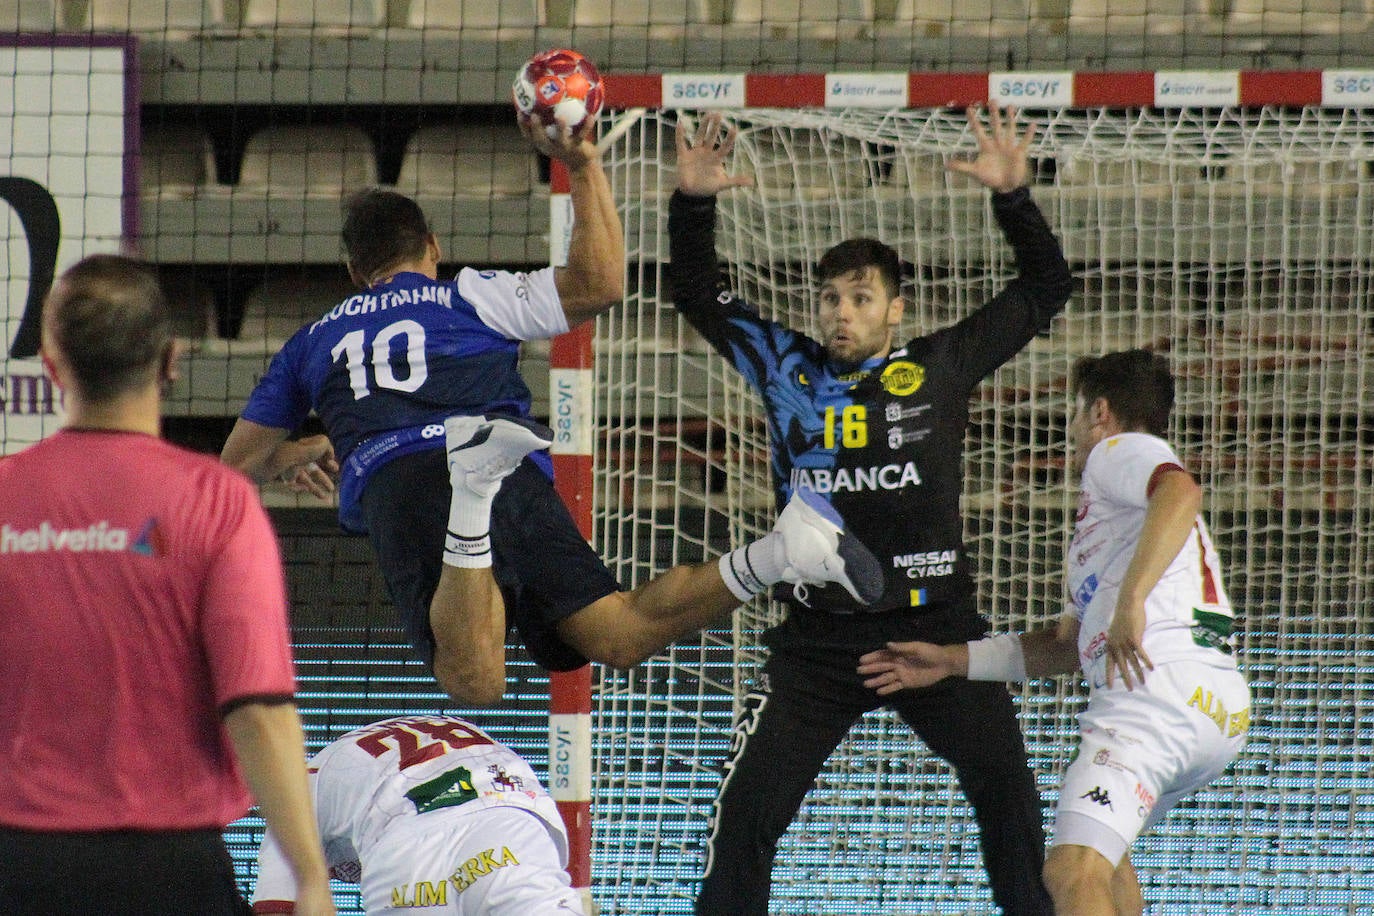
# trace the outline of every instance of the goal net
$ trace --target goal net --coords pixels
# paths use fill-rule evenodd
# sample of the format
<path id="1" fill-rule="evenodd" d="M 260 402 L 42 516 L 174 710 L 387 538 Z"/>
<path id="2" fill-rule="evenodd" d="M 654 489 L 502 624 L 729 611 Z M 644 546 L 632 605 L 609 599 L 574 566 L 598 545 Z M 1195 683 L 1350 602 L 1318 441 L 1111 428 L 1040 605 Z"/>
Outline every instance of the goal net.
<path id="1" fill-rule="evenodd" d="M 1052 329 L 975 393 L 967 439 L 966 534 L 984 611 L 998 631 L 1045 625 L 1061 613 L 1061 568 L 1077 493 L 1065 472 L 1068 372 L 1077 356 L 1139 346 L 1168 353 L 1180 384 L 1170 437 L 1205 487 L 1207 510 L 1239 619 L 1241 659 L 1255 692 L 1250 744 L 1226 776 L 1186 803 L 1135 850 L 1153 912 L 1187 914 L 1254 912 L 1348 913 L 1374 903 L 1374 778 L 1361 761 L 1374 736 L 1374 323 L 1374 115 L 1316 109 L 1065 111 L 1039 114 L 1033 190 L 1075 268 L 1075 295 Z M 767 530 L 774 515 L 759 402 L 672 310 L 663 276 L 676 113 L 649 112 L 611 148 L 610 168 L 627 229 L 630 299 L 597 325 L 596 545 L 630 587 L 675 563 L 704 560 Z M 907 337 L 950 323 L 986 302 L 1015 272 L 984 191 L 943 165 L 976 149 L 961 111 L 732 110 L 740 135 L 732 167 L 758 183 L 722 196 L 717 246 L 735 289 L 769 317 L 811 331 L 814 259 L 841 238 L 870 234 L 891 243 L 910 264 Z M 760 632 L 779 619 L 780 608 L 760 602 L 629 672 L 600 671 L 594 691 L 594 887 L 607 912 L 689 913 L 700 875 L 706 823 L 740 701 L 761 661 Z M 893 715 L 878 712 L 861 721 L 827 764 L 780 849 L 774 876 L 774 913 L 860 914 L 989 912 L 990 900 L 970 813 L 946 768 Z M 1068 679 L 1034 682 L 1018 693 L 1020 716 L 1049 817 L 1059 773 L 1072 749 L 1083 692 Z"/>

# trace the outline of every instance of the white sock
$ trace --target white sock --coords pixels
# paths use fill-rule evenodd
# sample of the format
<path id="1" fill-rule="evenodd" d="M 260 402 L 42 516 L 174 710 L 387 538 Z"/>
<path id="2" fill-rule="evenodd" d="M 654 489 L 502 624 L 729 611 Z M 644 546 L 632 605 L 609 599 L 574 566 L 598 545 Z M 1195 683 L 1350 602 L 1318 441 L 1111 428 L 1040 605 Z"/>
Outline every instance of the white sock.
<path id="1" fill-rule="evenodd" d="M 721 556 L 718 564 L 720 572 L 725 583 L 735 597 L 741 601 L 747 601 L 781 579 L 786 566 L 785 549 L 782 535 L 775 531 L 751 543 Z"/>
<path id="2" fill-rule="evenodd" d="M 464 568 L 485 568 L 492 566 L 490 535 L 490 521 L 494 495 L 484 497 L 478 495 L 462 484 L 453 487 L 443 560 L 446 565 Z"/>

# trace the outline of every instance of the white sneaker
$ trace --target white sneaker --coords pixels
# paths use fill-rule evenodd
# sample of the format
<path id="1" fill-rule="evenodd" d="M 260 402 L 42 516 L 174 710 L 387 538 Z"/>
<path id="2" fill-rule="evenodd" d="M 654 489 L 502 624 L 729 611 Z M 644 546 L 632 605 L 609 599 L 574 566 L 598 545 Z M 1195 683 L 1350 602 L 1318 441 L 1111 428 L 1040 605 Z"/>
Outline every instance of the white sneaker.
<path id="1" fill-rule="evenodd" d="M 787 565 L 782 580 L 797 584 L 821 585 L 832 582 L 840 584 L 857 602 L 868 605 L 880 598 L 885 588 L 881 564 L 866 546 L 844 530 L 844 521 L 832 506 L 810 489 L 797 488 L 778 519 L 774 529 L 783 537 Z"/>
<path id="2" fill-rule="evenodd" d="M 529 419 L 500 415 L 451 416 L 445 420 L 447 457 L 451 480 L 455 486 L 462 485 L 482 497 L 493 496 L 499 488 L 502 480 L 516 469 L 527 454 L 550 446 L 553 440 L 553 430 Z"/>

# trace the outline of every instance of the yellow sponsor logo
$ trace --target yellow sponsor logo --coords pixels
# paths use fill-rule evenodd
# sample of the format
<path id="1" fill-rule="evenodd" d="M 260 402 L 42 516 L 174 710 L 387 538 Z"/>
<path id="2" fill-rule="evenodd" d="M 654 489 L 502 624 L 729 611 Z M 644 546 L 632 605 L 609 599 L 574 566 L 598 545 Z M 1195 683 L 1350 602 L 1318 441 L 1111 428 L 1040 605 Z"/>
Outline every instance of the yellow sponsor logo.
<path id="1" fill-rule="evenodd" d="M 902 360 L 890 362 L 884 369 L 880 379 L 883 389 L 891 395 L 902 397 L 910 395 L 917 391 L 924 383 L 925 368 L 918 364 Z"/>
<path id="2" fill-rule="evenodd" d="M 500 868 L 520 863 L 508 847 L 503 846 L 498 857 L 496 849 L 487 849 L 478 856 L 466 860 L 449 878 L 459 893 L 471 886 L 479 879 Z"/>
<path id="3" fill-rule="evenodd" d="M 1195 708 L 1213 720 L 1220 732 L 1229 737 L 1240 735 L 1248 730 L 1250 719 L 1250 712 L 1248 707 L 1235 712 L 1228 712 L 1221 700 L 1210 691 L 1198 686 L 1193 692 L 1187 704 L 1190 707 Z"/>
<path id="4" fill-rule="evenodd" d="M 396 909 L 411 908 L 420 908 L 447 905 L 447 883 L 442 880 L 436 882 L 420 881 L 413 885 L 405 884 L 393 888 L 391 894 L 391 907 Z"/>

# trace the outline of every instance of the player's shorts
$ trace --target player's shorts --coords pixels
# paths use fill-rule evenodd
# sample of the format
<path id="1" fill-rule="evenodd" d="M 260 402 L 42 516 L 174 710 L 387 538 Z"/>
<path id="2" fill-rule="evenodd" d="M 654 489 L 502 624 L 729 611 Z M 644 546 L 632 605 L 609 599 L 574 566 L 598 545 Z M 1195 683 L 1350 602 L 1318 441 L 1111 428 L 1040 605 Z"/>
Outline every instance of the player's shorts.
<path id="1" fill-rule="evenodd" d="M 233 864 L 220 830 L 150 831 L 125 830 L 83 833 L 30 831 L 0 827 L 0 912 L 9 916 L 55 916 L 73 914 L 96 916 L 195 914 L 202 916 L 249 916 L 250 908 L 237 887 Z"/>
<path id="2" fill-rule="evenodd" d="M 503 482 L 493 505 L 491 530 L 493 573 L 505 598 L 508 620 L 518 631 L 533 660 L 549 671 L 565 671 L 582 667 L 588 660 L 557 636 L 557 622 L 606 596 L 620 591 L 619 583 L 579 531 L 548 477 L 528 459 Z M 433 665 L 434 641 L 429 625 L 429 607 L 440 577 L 451 493 L 445 450 L 438 448 L 403 456 L 383 465 L 372 476 L 360 500 L 378 563 L 409 639 L 426 663 Z"/>
<path id="3" fill-rule="evenodd" d="M 1249 726 L 1250 691 L 1239 671 L 1181 659 L 1146 672 L 1145 684 L 1129 691 L 1123 687 L 1092 690 L 1086 709 L 1079 715 L 1080 745 L 1066 771 L 1060 793 L 1052 845 L 1080 845 L 1096 849 L 1115 865 L 1136 838 L 1182 800 L 1217 778 L 1240 752 Z"/>
<path id="4" fill-rule="evenodd" d="M 520 808 L 496 807 L 437 819 L 429 814 L 395 820 L 377 846 L 363 855 L 366 861 L 360 887 L 365 911 L 370 914 L 432 914 L 436 916 L 585 916 L 580 893 L 571 887 L 551 828 L 537 815 Z"/>

